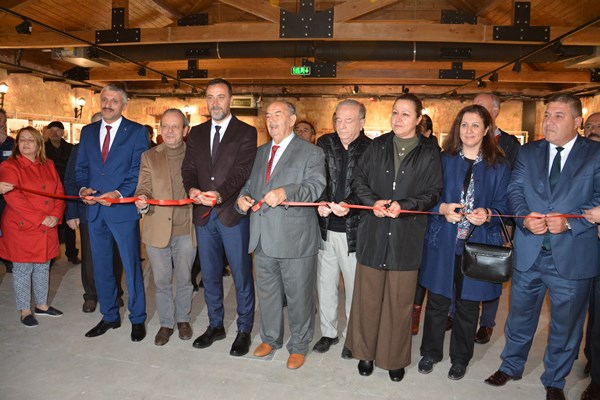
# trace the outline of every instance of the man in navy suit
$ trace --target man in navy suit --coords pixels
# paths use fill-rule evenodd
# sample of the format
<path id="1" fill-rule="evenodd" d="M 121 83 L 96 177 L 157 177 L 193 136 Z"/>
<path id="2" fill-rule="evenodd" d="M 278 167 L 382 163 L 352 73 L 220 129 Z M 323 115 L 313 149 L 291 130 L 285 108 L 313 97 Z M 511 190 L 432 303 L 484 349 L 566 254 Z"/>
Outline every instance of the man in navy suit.
<path id="1" fill-rule="evenodd" d="M 109 329 L 115 329 L 121 325 L 117 295 L 117 288 L 113 271 L 113 242 L 117 244 L 126 276 L 128 295 L 129 318 L 132 324 L 131 341 L 142 341 L 146 333 L 144 323 L 146 319 L 144 285 L 140 257 L 140 247 L 139 216 L 134 204 L 120 204 L 112 206 L 106 199 L 114 199 L 133 196 L 137 185 L 141 155 L 148 147 L 147 129 L 140 125 L 121 116 L 127 104 L 127 93 L 117 85 L 111 84 L 102 89 L 101 94 L 102 120 L 85 126 L 82 130 L 75 170 L 75 179 L 80 189 L 80 196 L 95 196 L 94 200 L 85 200 L 87 207 L 87 213 L 97 295 L 103 317 L 99 324 L 86 333 L 87 338 L 104 334 Z"/>
<path id="2" fill-rule="evenodd" d="M 256 152 L 257 132 L 255 128 L 239 120 L 231 114 L 232 87 L 225 79 L 217 78 L 208 83 L 206 91 L 207 106 L 212 119 L 192 129 L 188 136 L 185 156 L 182 167 L 182 176 L 185 189 L 191 198 L 195 200 L 193 219 L 196 229 L 205 301 L 208 309 L 209 325 L 206 331 L 193 342 L 195 348 L 205 348 L 211 346 L 215 341 L 225 339 L 223 296 L 223 249 L 229 262 L 234 283 L 237 303 L 237 334 L 230 351 L 231 356 L 244 356 L 249 350 L 254 319 L 255 298 L 251 256 L 247 252 L 249 237 L 249 218 L 239 214 L 234 207 L 240 190 L 250 175 Z"/>
<path id="3" fill-rule="evenodd" d="M 550 331 L 544 359 L 545 371 L 540 378 L 546 390 L 546 399 L 553 400 L 564 399 L 564 385 L 579 349 L 591 286 L 594 277 L 600 274 L 599 252 L 596 226 L 584 219 L 567 219 L 561 214 L 578 214 L 600 204 L 600 144 L 578 135 L 577 128 L 582 124 L 582 107 L 579 98 L 569 94 L 557 94 L 549 100 L 543 119 L 543 133 L 545 138 L 523 146 L 517 158 L 508 190 L 508 200 L 513 213 L 527 218 L 516 218 L 514 271 L 511 288 L 510 309 L 506 325 L 506 344 L 501 356 L 503 361 L 498 371 L 485 381 L 492 386 L 501 386 L 511 379 L 516 380 L 521 378 L 537 326 L 541 308 L 547 291 L 550 299 Z"/>

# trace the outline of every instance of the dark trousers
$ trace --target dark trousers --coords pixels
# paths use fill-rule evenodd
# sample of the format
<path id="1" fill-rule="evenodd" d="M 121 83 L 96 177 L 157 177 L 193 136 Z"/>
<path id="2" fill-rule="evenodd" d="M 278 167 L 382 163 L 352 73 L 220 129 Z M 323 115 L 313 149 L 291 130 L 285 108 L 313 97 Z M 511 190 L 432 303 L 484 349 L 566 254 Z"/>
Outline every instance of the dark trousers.
<path id="1" fill-rule="evenodd" d="M 89 236 L 89 228 L 87 223 L 82 223 L 79 227 L 80 231 L 81 253 L 81 276 L 84 292 L 83 299 L 97 301 L 96 287 L 94 279 L 93 262 Z M 118 298 L 122 297 L 123 293 L 122 285 L 123 267 L 117 247 L 115 243 L 114 248 L 113 262 L 118 294 Z"/>
<path id="2" fill-rule="evenodd" d="M 597 385 L 600 385 L 600 311 L 600 277 L 595 277 L 592 290 L 594 295 L 593 307 L 594 322 L 591 327 L 590 343 L 591 359 L 591 370 L 590 374 L 593 382 Z M 590 326 L 588 326 L 588 330 L 590 330 Z"/>
<path id="3" fill-rule="evenodd" d="M 456 255 L 454 276 L 455 292 L 455 305 L 456 309 L 453 326 L 451 333 L 450 352 L 451 364 L 457 364 L 468 365 L 473 355 L 474 347 L 474 340 L 476 333 L 479 314 L 479 301 L 464 300 L 461 296 L 462 288 L 462 273 L 460 269 L 461 257 Z M 424 322 L 423 335 L 420 351 L 422 356 L 428 356 L 437 361 L 441 361 L 443 357 L 443 345 L 451 299 L 445 297 L 429 291 Z"/>
<path id="4" fill-rule="evenodd" d="M 65 255 L 69 260 L 78 256 L 78 250 L 76 246 L 76 232 L 69 227 L 66 223 L 61 223 L 58 228 L 59 232 L 59 237 L 64 238 L 65 248 Z"/>

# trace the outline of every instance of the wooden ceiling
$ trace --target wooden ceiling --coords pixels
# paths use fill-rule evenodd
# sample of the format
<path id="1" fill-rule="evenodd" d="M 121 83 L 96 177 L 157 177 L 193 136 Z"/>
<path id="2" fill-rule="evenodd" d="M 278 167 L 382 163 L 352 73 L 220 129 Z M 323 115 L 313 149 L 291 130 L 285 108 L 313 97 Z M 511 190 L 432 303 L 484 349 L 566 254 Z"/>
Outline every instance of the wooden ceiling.
<path id="1" fill-rule="evenodd" d="M 491 90 L 505 97 L 538 98 L 560 91 L 589 95 L 600 94 L 600 0 L 536 0 L 517 2 L 510 0 L 269 0 L 0 0 L 0 67 L 11 73 L 33 73 L 47 80 L 65 80 L 74 86 L 100 87 L 108 82 L 124 82 L 132 95 L 142 97 L 200 97 L 208 79 L 223 77 L 235 84 L 235 92 L 267 97 L 285 94 L 300 97 L 321 96 L 388 97 L 408 91 L 427 97 L 470 96 L 482 90 Z M 291 66 L 312 66 L 310 77 L 291 76 Z M 31 34 L 19 34 L 14 28 L 25 20 L 32 22 Z M 197 25 L 181 26 L 180 20 L 189 20 L 191 15 Z M 114 28 L 120 15 L 124 26 Z M 521 57 L 520 72 L 513 62 Z M 115 17 L 113 10 L 124 10 Z"/>

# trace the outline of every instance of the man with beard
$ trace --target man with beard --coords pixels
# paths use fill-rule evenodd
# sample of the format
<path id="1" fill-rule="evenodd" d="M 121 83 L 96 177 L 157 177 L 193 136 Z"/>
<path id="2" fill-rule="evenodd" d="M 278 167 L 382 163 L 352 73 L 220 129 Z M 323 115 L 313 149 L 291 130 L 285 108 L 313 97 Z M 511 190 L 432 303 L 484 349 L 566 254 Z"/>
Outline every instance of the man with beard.
<path id="1" fill-rule="evenodd" d="M 185 190 L 195 202 L 193 216 L 197 237 L 205 301 L 208 309 L 209 325 L 206 331 L 193 342 L 195 348 L 205 348 L 226 337 L 224 326 L 223 287 L 223 250 L 228 260 L 235 287 L 237 306 L 237 334 L 230 351 L 231 356 L 244 356 L 249 350 L 254 318 L 255 299 L 251 256 L 247 253 L 249 236 L 249 221 L 247 217 L 239 214 L 234 207 L 241 188 L 249 177 L 256 152 L 257 132 L 255 128 L 239 120 L 231 114 L 232 88 L 228 81 L 218 78 L 208 82 L 206 93 L 207 105 L 212 119 L 193 128 L 188 136 L 185 156 L 182 167 L 182 174 Z"/>

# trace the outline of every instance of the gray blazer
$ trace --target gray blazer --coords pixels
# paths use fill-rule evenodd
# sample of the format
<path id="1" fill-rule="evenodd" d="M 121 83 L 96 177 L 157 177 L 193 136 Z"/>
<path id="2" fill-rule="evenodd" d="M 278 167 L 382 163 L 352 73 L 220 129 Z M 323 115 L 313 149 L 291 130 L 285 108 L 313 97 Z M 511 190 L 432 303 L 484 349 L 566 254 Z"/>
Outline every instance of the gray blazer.
<path id="1" fill-rule="evenodd" d="M 250 177 L 240 192 L 240 197 L 246 195 L 259 202 L 269 191 L 280 187 L 285 190 L 287 201 L 302 202 L 315 202 L 323 192 L 326 186 L 324 154 L 322 149 L 299 138 L 294 136 L 273 170 L 269 182 L 265 185 L 266 169 L 271 147 L 271 142 L 259 147 Z M 275 258 L 297 258 L 317 255 L 320 238 L 317 214 L 315 207 L 288 207 L 280 206 L 273 208 L 264 203 L 257 212 L 250 211 L 250 228 L 249 253 L 253 252 L 260 242 L 262 250 L 267 256 Z"/>

